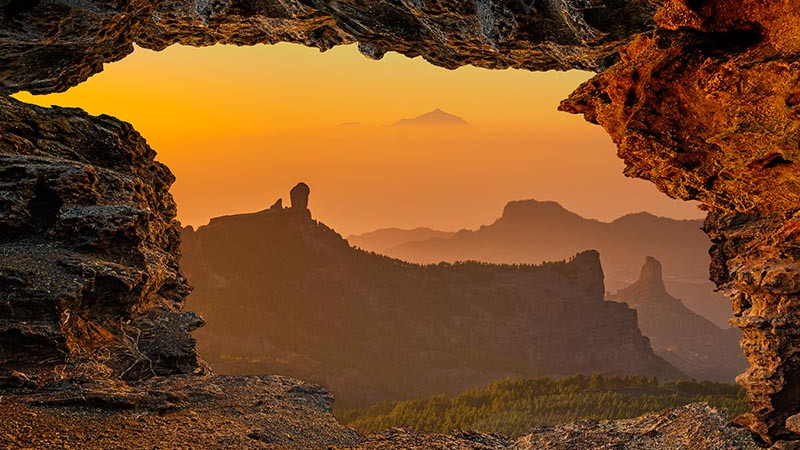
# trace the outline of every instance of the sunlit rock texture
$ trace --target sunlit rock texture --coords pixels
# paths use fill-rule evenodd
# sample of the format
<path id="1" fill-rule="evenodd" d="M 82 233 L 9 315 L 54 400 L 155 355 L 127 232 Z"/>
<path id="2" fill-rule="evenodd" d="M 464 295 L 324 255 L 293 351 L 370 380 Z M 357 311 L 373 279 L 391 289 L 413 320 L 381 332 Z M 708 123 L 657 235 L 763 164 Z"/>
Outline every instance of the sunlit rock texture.
<path id="1" fill-rule="evenodd" d="M 800 167 L 800 2 L 723 1 L 684 2 L 676 0 L 667 3 L 655 16 L 659 27 L 655 32 L 642 35 L 623 51 L 621 61 L 577 89 L 560 107 L 565 111 L 583 113 L 589 121 L 603 125 L 617 144 L 628 175 L 649 180 L 673 198 L 700 200 L 710 213 L 704 227 L 713 241 L 711 276 L 721 290 L 732 298 L 736 317 L 733 323 L 744 330 L 742 345 L 752 367 L 737 379 L 747 390 L 754 410 L 736 420 L 770 440 L 800 437 L 785 428 L 784 420 L 800 411 L 800 316 L 798 309 L 800 298 Z"/>
<path id="2" fill-rule="evenodd" d="M 39 374 L 38 384 L 46 385 L 59 382 L 73 372 L 130 380 L 202 370 L 190 332 L 203 323 L 197 314 L 180 311 L 189 288 L 178 270 L 178 235 L 175 204 L 168 190 L 174 178 L 167 168 L 154 160 L 155 153 L 130 125 L 108 116 L 93 117 L 77 109 L 41 108 L 0 96 L 0 370 Z"/>
<path id="3" fill-rule="evenodd" d="M 65 90 L 102 70 L 102 64 L 120 59 L 132 52 L 134 45 L 159 50 L 176 43 L 203 46 L 219 43 L 245 45 L 295 42 L 325 50 L 337 45 L 358 42 L 360 51 L 371 58 L 380 58 L 388 51 L 396 51 L 411 57 L 420 56 L 437 65 L 453 68 L 467 64 L 490 68 L 518 67 L 531 70 L 570 69 L 602 70 L 617 59 L 616 51 L 635 35 L 652 27 L 655 0 L 607 0 L 539 2 L 484 0 L 473 2 L 454 0 L 354 1 L 300 0 L 120 0 L 55 0 L 46 2 L 13 0 L 0 3 L 0 93 L 10 93 L 21 90 L 42 93 Z"/>

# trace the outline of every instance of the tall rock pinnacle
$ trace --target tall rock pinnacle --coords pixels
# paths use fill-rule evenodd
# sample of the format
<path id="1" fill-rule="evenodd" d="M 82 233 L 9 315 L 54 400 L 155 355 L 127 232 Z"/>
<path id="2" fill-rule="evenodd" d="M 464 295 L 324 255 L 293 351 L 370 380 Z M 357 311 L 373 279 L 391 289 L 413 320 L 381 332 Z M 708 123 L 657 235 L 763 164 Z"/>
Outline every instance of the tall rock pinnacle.
<path id="1" fill-rule="evenodd" d="M 638 284 L 646 286 L 652 290 L 658 292 L 664 292 L 666 291 L 663 280 L 661 263 L 653 257 L 647 256 L 644 264 L 642 267 L 640 277 L 637 283 Z"/>
<path id="2" fill-rule="evenodd" d="M 648 337 L 656 353 L 692 378 L 725 382 L 730 382 L 747 368 L 747 362 L 740 349 L 738 342 L 742 335 L 737 329 L 722 329 L 688 309 L 680 300 L 672 296 L 666 291 L 662 276 L 662 267 L 660 262 L 652 257 L 647 257 L 641 271 L 640 277 L 635 283 L 619 291 L 608 299 L 626 303 L 637 311 L 639 327 L 644 335 Z"/>
<path id="3" fill-rule="evenodd" d="M 291 208 L 296 209 L 302 209 L 300 210 L 308 209 L 308 202 L 310 191 L 310 189 L 308 185 L 300 181 L 296 186 L 292 188 L 290 192 Z"/>

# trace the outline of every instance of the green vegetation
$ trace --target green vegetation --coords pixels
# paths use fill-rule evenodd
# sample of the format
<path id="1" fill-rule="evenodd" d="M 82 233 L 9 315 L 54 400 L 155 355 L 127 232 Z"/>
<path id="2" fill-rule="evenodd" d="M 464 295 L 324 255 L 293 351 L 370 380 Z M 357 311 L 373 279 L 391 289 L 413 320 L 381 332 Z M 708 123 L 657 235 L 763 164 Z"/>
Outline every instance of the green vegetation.
<path id="1" fill-rule="evenodd" d="M 678 381 L 659 384 L 658 379 L 639 376 L 615 376 L 611 377 L 578 375 L 559 379 L 540 377 L 497 381 L 485 388 L 471 390 L 455 396 L 438 395 L 424 399 L 377 404 L 367 409 L 339 410 L 337 414 L 341 421 L 365 433 L 393 427 L 404 427 L 422 431 L 447 432 L 457 429 L 496 432 L 514 437 L 527 433 L 532 427 L 557 424 L 586 419 L 617 419 L 635 417 L 647 412 L 677 407 L 694 402 L 707 402 L 713 407 L 727 410 L 731 418 L 748 410 L 743 390 L 735 385 L 703 381 Z"/>

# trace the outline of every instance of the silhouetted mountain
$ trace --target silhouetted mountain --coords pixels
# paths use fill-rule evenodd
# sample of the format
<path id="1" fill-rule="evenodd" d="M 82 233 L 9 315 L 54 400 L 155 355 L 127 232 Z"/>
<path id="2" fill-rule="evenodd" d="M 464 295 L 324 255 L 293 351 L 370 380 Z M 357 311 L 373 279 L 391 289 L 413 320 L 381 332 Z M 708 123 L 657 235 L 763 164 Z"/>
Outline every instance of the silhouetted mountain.
<path id="1" fill-rule="evenodd" d="M 395 127 L 415 126 L 428 127 L 440 127 L 444 126 L 449 127 L 455 126 L 460 127 L 467 127 L 470 125 L 463 118 L 446 112 L 438 108 L 432 111 L 413 118 L 401 119 L 390 126 Z"/>
<path id="2" fill-rule="evenodd" d="M 609 223 L 585 218 L 567 210 L 557 203 L 531 200 L 511 201 L 505 207 L 501 217 L 492 224 L 473 230 L 462 230 L 450 237 L 444 237 L 414 240 L 389 248 L 371 247 L 369 241 L 363 241 L 358 245 L 368 250 L 379 251 L 389 256 L 417 263 L 435 263 L 441 261 L 475 260 L 496 263 L 525 263 L 536 264 L 550 260 L 560 260 L 588 248 L 598 249 L 606 276 L 606 288 L 613 292 L 635 282 L 639 273 L 639 264 L 647 255 L 653 255 L 663 261 L 668 269 L 665 280 L 670 291 L 681 297 L 690 309 L 724 327 L 731 316 L 730 302 L 724 297 L 713 292 L 715 286 L 708 279 L 710 240 L 701 230 L 702 220 L 678 220 L 660 217 L 644 212 L 624 216 Z"/>
<path id="3" fill-rule="evenodd" d="M 681 301 L 668 294 L 663 281 L 661 264 L 655 258 L 647 257 L 638 281 L 616 293 L 610 299 L 626 303 L 631 307 L 637 310 L 639 326 L 643 333 L 648 336 L 656 353 L 693 378 L 727 382 L 731 382 L 747 368 L 748 364 L 738 344 L 741 333 L 737 330 L 729 328 L 724 330 L 685 307 Z"/>
<path id="4" fill-rule="evenodd" d="M 408 230 L 396 228 L 385 228 L 357 235 L 351 235 L 346 238 L 351 245 L 379 253 L 383 253 L 388 249 L 413 241 L 418 241 L 436 238 L 448 238 L 455 234 L 454 232 L 440 231 L 422 227 L 412 229 Z"/>
<path id="5" fill-rule="evenodd" d="M 335 231 L 312 219 L 307 208 L 283 208 L 277 205 L 258 213 L 217 218 L 195 231 L 185 229 L 182 248 L 184 272 L 195 288 L 189 299 L 189 307 L 205 316 L 208 325 L 195 333 L 201 353 L 219 371 L 226 373 L 279 373 L 319 382 L 331 388 L 342 406 L 368 405 L 377 401 L 413 398 L 439 393 L 455 393 L 505 377 L 586 373 L 656 375 L 664 379 L 683 375 L 654 353 L 636 325 L 635 311 L 620 303 L 604 301 L 603 275 L 597 251 L 584 251 L 568 262 L 529 266 L 493 265 L 482 263 L 416 265 L 353 248 Z"/>

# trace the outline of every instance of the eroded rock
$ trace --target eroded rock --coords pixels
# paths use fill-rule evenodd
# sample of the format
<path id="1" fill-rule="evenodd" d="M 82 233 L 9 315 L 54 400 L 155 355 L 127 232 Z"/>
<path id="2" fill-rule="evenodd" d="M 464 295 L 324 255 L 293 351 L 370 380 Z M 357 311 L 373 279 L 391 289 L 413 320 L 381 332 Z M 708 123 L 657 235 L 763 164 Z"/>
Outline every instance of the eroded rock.
<path id="1" fill-rule="evenodd" d="M 58 0 L 46 2 L 13 1 L 0 11 L 0 93 L 7 94 L 22 90 L 40 93 L 63 91 L 102 70 L 103 63 L 120 59 L 133 51 L 133 45 L 159 50 L 176 43 L 195 46 L 219 44 L 251 45 L 295 42 L 325 50 L 337 45 L 359 42 L 359 51 L 371 58 L 379 58 L 389 51 L 396 51 L 410 57 L 421 56 L 435 65 L 453 68 L 468 64 L 488 68 L 517 67 L 531 70 L 570 69 L 602 70 L 616 60 L 616 51 L 635 35 L 652 27 L 656 0 L 534 2 L 488 0 L 475 2 L 455 0 L 407 0 L 396 2 L 381 0 L 365 2 L 321 0 L 300 1 L 251 0 L 132 0 L 127 2 Z"/>
<path id="2" fill-rule="evenodd" d="M 48 391 L 19 389 L 13 393 L 4 392 L 0 414 L 0 448 L 71 448 L 77 446 L 88 449 L 149 448 L 221 448 L 320 449 L 356 445 L 364 439 L 354 430 L 339 424 L 331 413 L 332 396 L 321 387 L 286 377 L 274 376 L 256 376 L 242 377 L 176 375 L 146 380 L 124 390 L 118 388 L 75 391 Z"/>
<path id="3" fill-rule="evenodd" d="M 738 344 L 742 333 L 734 328 L 721 329 L 706 319 L 689 310 L 680 299 L 673 297 L 668 291 L 663 280 L 661 263 L 653 257 L 647 257 L 641 271 L 640 278 L 634 283 L 620 290 L 608 298 L 612 300 L 624 302 L 637 311 L 638 323 L 643 334 L 648 337 L 657 354 L 687 374 L 689 378 L 730 383 L 747 368 L 747 363 Z"/>
<path id="4" fill-rule="evenodd" d="M 77 109 L 41 108 L 0 96 L 0 198 L 3 204 L 0 222 L 0 371 L 16 370 L 37 375 L 41 385 L 58 382 L 73 373 L 78 375 L 90 369 L 98 376 L 134 380 L 152 376 L 192 372 L 202 368 L 190 332 L 204 323 L 196 314 L 182 311 L 183 301 L 190 289 L 178 269 L 179 230 L 174 202 L 168 190 L 174 178 L 166 167 L 154 161 L 155 153 L 130 125 L 107 116 L 93 117 Z"/>
<path id="5" fill-rule="evenodd" d="M 296 185 L 290 190 L 290 194 L 291 208 L 300 210 L 304 210 L 308 209 L 309 197 L 310 193 L 310 189 L 308 185 L 302 182 L 301 182 Z"/>
<path id="6" fill-rule="evenodd" d="M 620 157 L 626 162 L 626 175 L 647 179 L 673 198 L 700 200 L 710 213 L 704 227 L 713 241 L 711 275 L 721 291 L 732 297 L 736 319 L 732 322 L 744 330 L 742 345 L 752 367 L 737 380 L 746 388 L 753 410 L 737 420 L 768 440 L 800 437 L 786 429 L 784 420 L 800 411 L 800 316 L 797 305 L 800 300 L 800 226 L 797 219 L 800 208 L 800 54 L 800 4 L 793 2 L 726 1 L 690 2 L 672 0 L 656 16 L 659 28 L 654 33 L 642 35 L 623 51 L 621 61 L 602 74 L 583 84 L 561 106 L 562 110 L 584 114 L 588 121 L 602 125 L 617 143 Z"/>

